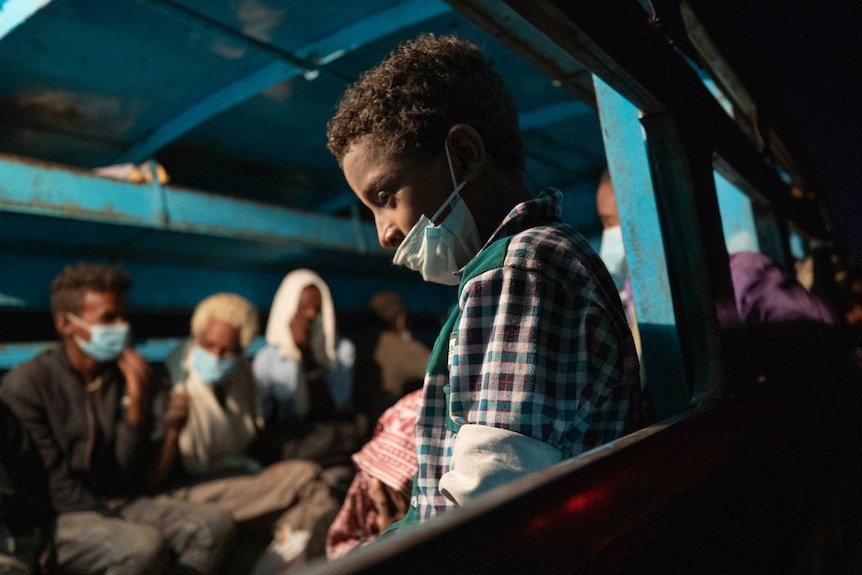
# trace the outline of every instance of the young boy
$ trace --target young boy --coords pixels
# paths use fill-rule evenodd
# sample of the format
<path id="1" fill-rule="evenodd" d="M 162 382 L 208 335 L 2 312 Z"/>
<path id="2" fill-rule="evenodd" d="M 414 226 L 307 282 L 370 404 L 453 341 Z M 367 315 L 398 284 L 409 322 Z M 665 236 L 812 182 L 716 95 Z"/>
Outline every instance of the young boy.
<path id="1" fill-rule="evenodd" d="M 403 44 L 346 91 L 328 127 L 328 147 L 337 159 L 351 188 L 374 215 L 381 246 L 395 248 L 394 263 L 420 272 L 424 280 L 458 286 L 458 304 L 438 338 L 429 363 L 416 430 L 419 471 L 410 516 L 428 519 L 485 491 L 619 437 L 641 425 L 641 400 L 637 357 L 617 292 L 603 264 L 580 235 L 560 220 L 560 192 L 551 190 L 533 197 L 524 180 L 524 160 L 515 106 L 501 79 L 474 45 L 454 37 L 425 36 Z"/>

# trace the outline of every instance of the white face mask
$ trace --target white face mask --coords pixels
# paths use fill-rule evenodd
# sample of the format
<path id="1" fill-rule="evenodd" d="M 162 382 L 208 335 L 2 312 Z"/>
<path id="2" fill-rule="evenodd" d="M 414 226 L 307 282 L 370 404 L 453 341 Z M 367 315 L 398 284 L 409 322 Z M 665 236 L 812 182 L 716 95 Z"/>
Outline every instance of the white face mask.
<path id="1" fill-rule="evenodd" d="M 458 194 L 467 181 L 457 184 L 447 143 L 444 145 L 454 190 L 430 219 L 423 214 L 407 235 L 396 251 L 392 263 L 420 272 L 424 280 L 445 285 L 458 285 L 461 279 L 453 274 L 459 270 L 475 256 L 482 247 L 475 221 L 464 201 Z M 451 206 L 450 214 L 438 225 L 432 224 L 447 207 Z"/>
<path id="2" fill-rule="evenodd" d="M 621 228 L 620 226 L 613 226 L 603 230 L 600 246 L 599 255 L 609 272 L 618 290 L 622 292 L 628 274 Z"/>

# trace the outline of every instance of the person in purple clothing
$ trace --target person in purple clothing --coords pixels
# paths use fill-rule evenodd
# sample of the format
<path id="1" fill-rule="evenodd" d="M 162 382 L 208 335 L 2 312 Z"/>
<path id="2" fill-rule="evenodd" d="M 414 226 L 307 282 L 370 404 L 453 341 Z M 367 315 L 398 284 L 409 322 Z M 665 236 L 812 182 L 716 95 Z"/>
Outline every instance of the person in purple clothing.
<path id="1" fill-rule="evenodd" d="M 458 303 L 436 341 L 428 365 L 416 428 L 418 473 L 407 522 L 430 519 L 445 510 L 462 505 L 493 488 L 617 438 L 643 424 L 637 355 L 616 288 L 604 265 L 584 238 L 560 219 L 561 193 L 551 189 L 534 196 L 524 179 L 524 157 L 514 102 L 500 77 L 475 45 L 452 36 L 428 35 L 403 43 L 347 90 L 328 126 L 328 144 L 355 195 L 373 212 L 381 245 L 395 250 L 393 262 L 419 272 L 426 281 L 458 286 Z"/>
<path id="2" fill-rule="evenodd" d="M 821 298 L 809 292 L 792 276 L 786 273 L 771 259 L 757 252 L 741 251 L 729 255 L 729 264 L 737 309 L 745 327 L 749 357 L 760 379 L 788 381 L 810 380 L 828 377 L 831 361 L 835 359 L 832 350 L 838 321 L 834 310 Z M 597 212 L 603 225 L 600 254 L 615 281 L 626 304 L 627 315 L 633 332 L 637 333 L 637 326 L 614 188 L 607 169 L 600 180 L 596 195 Z"/>
<path id="3" fill-rule="evenodd" d="M 778 381 L 786 383 L 801 382 L 807 385 L 830 377 L 837 362 L 837 350 L 838 320 L 834 311 L 824 300 L 809 292 L 792 276 L 786 273 L 771 259 L 757 252 L 744 251 L 730 254 L 730 268 L 737 308 L 745 325 L 749 354 L 761 380 Z"/>

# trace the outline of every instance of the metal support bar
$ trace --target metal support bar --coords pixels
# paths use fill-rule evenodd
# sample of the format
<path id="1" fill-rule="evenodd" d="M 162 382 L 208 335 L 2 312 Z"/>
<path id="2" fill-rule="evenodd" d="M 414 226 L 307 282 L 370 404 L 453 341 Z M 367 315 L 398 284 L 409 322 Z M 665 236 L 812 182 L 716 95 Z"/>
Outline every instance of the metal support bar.
<path id="1" fill-rule="evenodd" d="M 592 105 L 594 98 L 591 76 L 584 66 L 532 24 L 519 16 L 513 9 L 498 0 L 445 0 L 459 12 L 478 24 L 503 44 L 529 62 L 538 70 L 550 78 L 554 84 L 568 91 L 579 99 Z"/>
<path id="2" fill-rule="evenodd" d="M 349 219 L 301 212 L 277 206 L 211 194 L 205 192 L 164 186 L 155 189 L 151 186 L 112 180 L 54 165 L 16 159 L 10 156 L 0 155 L 0 211 L 83 220 L 194 234 L 270 242 L 351 252 L 357 252 L 357 233 L 364 235 L 368 253 L 383 253 L 382 248 L 376 248 L 376 230 L 372 224 L 357 224 Z M 167 222 L 163 216 L 166 208 L 171 217 Z"/>
<path id="3" fill-rule="evenodd" d="M 785 222 L 776 216 L 774 212 L 767 207 L 754 205 L 753 210 L 753 215 L 756 233 L 762 253 L 771 259 L 786 272 L 795 275 L 795 270 L 792 264 L 793 260 L 790 248 L 789 230 Z"/>
<path id="4" fill-rule="evenodd" d="M 656 418 L 663 420 L 684 410 L 689 400 L 689 392 L 682 361 L 682 354 L 677 330 L 658 209 L 649 166 L 646 144 L 636 108 L 601 80 L 595 77 L 596 100 L 598 104 L 606 153 L 619 213 L 635 305 L 646 381 Z"/>
<path id="5" fill-rule="evenodd" d="M 667 114 L 653 114 L 640 119 L 646 131 L 657 202 L 662 225 L 677 321 L 689 379 L 692 383 L 693 402 L 751 382 L 752 377 L 743 340 L 742 325 L 736 307 L 727 252 L 724 242 L 714 182 L 711 151 L 690 125 L 681 126 Z"/>

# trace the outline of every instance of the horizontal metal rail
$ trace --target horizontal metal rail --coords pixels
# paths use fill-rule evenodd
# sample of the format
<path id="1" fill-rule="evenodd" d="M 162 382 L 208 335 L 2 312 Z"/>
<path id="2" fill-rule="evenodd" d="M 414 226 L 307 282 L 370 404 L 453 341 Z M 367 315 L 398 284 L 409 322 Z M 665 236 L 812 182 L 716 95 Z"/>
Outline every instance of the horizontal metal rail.
<path id="1" fill-rule="evenodd" d="M 378 244 L 376 230 L 372 224 L 355 222 L 350 219 L 303 212 L 278 206 L 170 186 L 162 187 L 118 181 L 96 176 L 84 171 L 0 154 L 0 212 L 46 216 L 216 237 L 239 239 L 339 251 L 382 255 L 386 253 Z"/>

